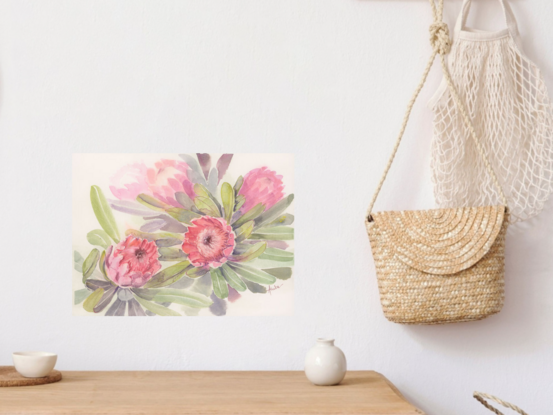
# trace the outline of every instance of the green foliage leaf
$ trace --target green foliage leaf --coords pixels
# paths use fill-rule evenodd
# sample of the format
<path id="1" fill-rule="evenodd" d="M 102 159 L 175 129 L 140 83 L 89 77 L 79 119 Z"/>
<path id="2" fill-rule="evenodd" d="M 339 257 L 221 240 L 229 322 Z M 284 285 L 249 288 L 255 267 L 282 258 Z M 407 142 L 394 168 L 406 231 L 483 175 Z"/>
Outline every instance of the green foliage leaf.
<path id="1" fill-rule="evenodd" d="M 157 288 L 167 286 L 174 283 L 179 280 L 184 276 L 185 276 L 186 272 L 191 266 L 189 261 L 183 261 L 179 263 L 171 266 L 162 270 L 153 276 L 144 286 L 144 288 Z"/>
<path id="2" fill-rule="evenodd" d="M 81 289 L 74 292 L 74 303 L 75 305 L 79 304 L 89 295 L 90 291 L 86 289 Z"/>
<path id="3" fill-rule="evenodd" d="M 290 194 L 278 202 L 273 206 L 258 217 L 256 218 L 255 223 L 256 229 L 262 226 L 266 223 L 268 223 L 274 220 L 288 208 L 294 199 L 294 194 Z"/>
<path id="4" fill-rule="evenodd" d="M 175 192 L 175 197 L 178 203 L 182 205 L 186 210 L 190 210 L 194 205 L 193 201 L 192 200 L 186 193 L 180 192 Z"/>
<path id="5" fill-rule="evenodd" d="M 201 277 L 207 273 L 208 271 L 209 273 L 209 267 L 202 267 L 200 268 L 194 267 L 189 269 L 186 273 L 186 275 L 190 278 L 195 279 Z"/>
<path id="6" fill-rule="evenodd" d="M 213 285 L 213 291 L 218 298 L 224 299 L 228 297 L 229 292 L 227 283 L 221 272 L 219 268 L 211 269 L 210 273 Z"/>
<path id="7" fill-rule="evenodd" d="M 235 262 L 247 262 L 252 260 L 258 257 L 263 254 L 267 247 L 266 242 L 262 242 L 254 244 L 251 248 L 242 254 L 230 256 L 229 260 Z"/>
<path id="8" fill-rule="evenodd" d="M 82 273 L 82 265 L 84 261 L 84 259 L 81 254 L 77 251 L 74 251 L 74 269 L 79 272 Z"/>
<path id="9" fill-rule="evenodd" d="M 103 251 L 100 257 L 99 262 L 99 268 L 103 275 L 105 280 L 109 282 L 111 282 L 112 281 L 108 278 L 107 273 L 105 267 L 105 263 L 106 251 Z"/>
<path id="10" fill-rule="evenodd" d="M 224 213 L 225 218 L 228 224 L 230 223 L 234 212 L 235 201 L 235 197 L 234 190 L 230 184 L 224 181 L 221 188 L 221 199 L 223 203 Z"/>
<path id="11" fill-rule="evenodd" d="M 235 221 L 232 226 L 235 229 L 241 226 L 247 222 L 251 220 L 253 220 L 261 214 L 264 210 L 264 205 L 260 203 L 259 203 L 252 208 L 247 212 Z"/>
<path id="12" fill-rule="evenodd" d="M 89 254 L 83 263 L 82 268 L 82 276 L 83 274 L 82 282 L 85 283 L 87 279 L 91 276 L 95 269 L 99 259 L 100 254 L 98 249 L 94 248 Z"/>
<path id="13" fill-rule="evenodd" d="M 199 211 L 207 215 L 214 217 L 221 217 L 220 212 L 216 205 L 211 198 L 207 197 L 198 196 L 193 200 L 196 206 Z"/>
<path id="14" fill-rule="evenodd" d="M 116 222 L 112 210 L 104 196 L 102 190 L 97 186 L 91 186 L 90 197 L 93 210 L 98 221 L 102 228 L 111 238 L 114 242 L 119 243 L 119 234 Z"/>
<path id="15" fill-rule="evenodd" d="M 204 186 L 202 184 L 196 183 L 194 186 L 194 191 L 197 196 L 209 198 L 214 204 L 216 206 L 220 216 L 223 214 L 221 205 L 215 196 Z M 213 186 L 214 184 L 216 190 L 217 183 L 217 179 L 216 172 L 212 171 L 214 175 L 211 179 Z"/>
<path id="16" fill-rule="evenodd" d="M 253 293 L 258 293 L 263 294 L 267 293 L 267 288 L 259 284 L 250 281 L 246 279 L 242 278 L 243 281 L 246 285 L 248 290 Z"/>
<path id="17" fill-rule="evenodd" d="M 98 229 L 96 230 L 90 231 L 87 235 L 87 239 L 90 244 L 93 245 L 99 246 L 105 249 L 107 249 L 111 244 L 111 240 L 107 233 L 102 230 Z"/>
<path id="18" fill-rule="evenodd" d="M 242 195 L 236 195 L 235 198 L 235 205 L 234 210 L 235 212 L 239 210 L 243 205 L 245 202 L 245 197 Z"/>
<path id="19" fill-rule="evenodd" d="M 234 189 L 237 195 L 240 190 L 243 184 L 243 180 L 244 182 L 243 176 L 239 176 L 234 186 Z"/>
<path id="20" fill-rule="evenodd" d="M 260 228 L 254 231 L 251 236 L 251 239 L 278 240 L 294 240 L 294 228 L 288 227 L 270 227 L 268 228 Z"/>
<path id="21" fill-rule="evenodd" d="M 81 254 L 77 251 L 74 251 L 74 262 L 77 263 L 81 263 L 85 260 L 84 259 Z"/>
<path id="22" fill-rule="evenodd" d="M 158 315 L 163 316 L 180 316 L 182 315 L 175 311 L 161 305 L 149 301 L 139 297 L 140 296 L 135 296 L 136 300 L 145 308 L 150 311 Z"/>
<path id="23" fill-rule="evenodd" d="M 212 300 L 205 296 L 201 294 L 185 290 L 167 289 L 161 289 L 159 290 L 154 290 L 158 292 L 155 294 L 154 301 L 159 302 L 168 302 L 175 303 L 195 308 L 202 308 L 209 307 L 213 302 Z"/>
<path id="24" fill-rule="evenodd" d="M 132 229 L 128 229 L 125 233 L 126 236 L 131 235 L 138 238 L 145 239 L 150 241 L 154 241 L 158 247 L 168 247 L 182 244 L 183 240 L 180 234 L 171 233 L 167 232 L 153 233 L 140 232 L 142 231 Z"/>
<path id="25" fill-rule="evenodd" d="M 253 231 L 254 227 L 254 222 L 253 220 L 245 223 L 241 226 L 239 228 L 235 229 L 235 239 L 236 243 L 242 242 L 250 237 Z"/>
<path id="26" fill-rule="evenodd" d="M 235 263 L 229 262 L 228 265 L 242 277 L 248 280 L 256 283 L 268 285 L 276 282 L 276 277 L 256 268 L 243 264 L 239 263 Z"/>
<path id="27" fill-rule="evenodd" d="M 160 253 L 159 261 L 181 261 L 186 260 L 187 256 L 182 250 L 182 249 L 176 248 L 162 247 L 158 248 L 158 250 L 159 255 Z"/>
<path id="28" fill-rule="evenodd" d="M 161 201 L 149 195 L 145 194 L 139 194 L 136 199 L 139 203 L 147 207 L 152 210 L 159 211 L 165 211 L 172 208 L 172 206 Z"/>
<path id="29" fill-rule="evenodd" d="M 260 259 L 264 259 L 285 262 L 292 261 L 294 258 L 294 253 L 286 251 L 281 249 L 273 248 L 267 248 L 264 253 L 260 255 Z"/>
<path id="30" fill-rule="evenodd" d="M 286 280 L 292 277 L 292 268 L 288 267 L 282 267 L 280 268 L 275 268 L 263 269 L 263 271 L 272 275 L 281 280 Z"/>
<path id="31" fill-rule="evenodd" d="M 264 227 L 282 226 L 286 226 L 291 225 L 294 221 L 294 215 L 287 213 L 286 213 L 279 216 L 272 221 L 264 225 Z"/>
<path id="32" fill-rule="evenodd" d="M 201 215 L 196 213 L 189 210 L 178 208 L 173 207 L 168 209 L 167 208 L 166 212 L 175 219 L 179 221 L 180 222 L 185 223 L 189 225 L 192 223 L 192 220 L 201 217 Z"/>
<path id="33" fill-rule="evenodd" d="M 98 303 L 102 297 L 104 293 L 104 289 L 103 288 L 99 288 L 93 292 L 83 303 L 83 307 L 86 311 L 91 313 L 94 312 L 94 308 Z"/>
<path id="34" fill-rule="evenodd" d="M 226 263 L 220 268 L 224 277 L 230 286 L 240 292 L 244 292 L 247 288 L 246 284 L 242 280 Z"/>

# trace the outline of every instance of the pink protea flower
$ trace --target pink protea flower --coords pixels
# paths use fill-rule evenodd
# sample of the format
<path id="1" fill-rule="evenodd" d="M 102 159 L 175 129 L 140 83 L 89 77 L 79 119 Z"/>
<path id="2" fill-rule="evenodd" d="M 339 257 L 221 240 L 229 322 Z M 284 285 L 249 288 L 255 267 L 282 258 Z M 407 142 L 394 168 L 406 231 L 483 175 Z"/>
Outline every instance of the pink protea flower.
<path id="1" fill-rule="evenodd" d="M 126 199 L 127 200 L 135 200 L 138 195 L 142 193 L 149 193 L 149 186 L 147 180 L 147 166 L 143 163 L 134 163 L 121 168 L 111 179 L 112 184 L 110 187 L 112 194 L 120 200 Z"/>
<path id="2" fill-rule="evenodd" d="M 193 190 L 193 183 L 188 179 L 187 175 L 188 165 L 184 162 L 173 160 L 163 159 L 155 163 L 155 168 L 148 169 L 147 176 L 151 193 L 156 198 L 175 207 L 182 207 L 176 200 L 174 196 L 176 192 L 184 192 L 192 199 L 196 196 Z"/>
<path id="3" fill-rule="evenodd" d="M 277 174 L 266 167 L 263 167 L 254 169 L 247 173 L 239 193 L 245 197 L 245 202 L 240 210 L 246 212 L 259 203 L 263 204 L 266 210 L 270 208 L 280 200 L 284 195 L 283 191 L 284 187 L 282 180 L 282 176 Z"/>
<path id="4" fill-rule="evenodd" d="M 135 200 L 139 194 L 144 193 L 154 197 L 166 203 L 176 207 L 182 207 L 175 199 L 175 192 L 185 192 L 189 197 L 194 198 L 193 183 L 188 179 L 187 175 L 188 165 L 182 161 L 163 159 L 155 163 L 154 168 L 147 168 L 144 163 L 137 163 L 126 166 L 119 170 L 111 179 L 112 183 L 110 189 L 114 196 L 120 199 L 131 200 Z"/>
<path id="5" fill-rule="evenodd" d="M 113 245 L 108 248 L 105 259 L 105 267 L 108 277 L 116 284 L 121 287 L 132 287 L 136 288 L 141 287 L 149 281 L 153 275 L 161 269 L 161 265 L 158 259 L 159 256 L 155 242 L 129 236 L 124 240 L 114 246 Z"/>
<path id="6" fill-rule="evenodd" d="M 188 229 L 184 236 L 184 241 L 182 245 L 182 249 L 188 256 L 188 260 L 196 267 L 209 267 L 216 268 L 225 263 L 234 250 L 235 242 L 235 236 L 230 225 L 222 218 L 216 218 L 208 216 L 205 216 L 192 220 L 192 224 Z"/>

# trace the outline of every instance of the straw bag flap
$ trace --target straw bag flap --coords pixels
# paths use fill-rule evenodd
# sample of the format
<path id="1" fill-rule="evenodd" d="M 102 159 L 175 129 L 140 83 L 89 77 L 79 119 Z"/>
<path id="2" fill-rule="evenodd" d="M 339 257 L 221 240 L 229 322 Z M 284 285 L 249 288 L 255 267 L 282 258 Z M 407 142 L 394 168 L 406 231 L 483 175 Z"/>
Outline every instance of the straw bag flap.
<path id="1" fill-rule="evenodd" d="M 451 275 L 467 269 L 476 264 L 490 250 L 501 230 L 505 216 L 505 206 L 493 206 L 470 207 L 451 209 L 440 209 L 417 211 L 392 211 L 376 212 L 372 214 L 373 222 L 366 221 L 368 233 L 373 235 L 377 233 L 380 237 L 379 243 L 384 244 L 389 250 L 393 250 L 395 258 L 405 265 L 425 273 L 437 275 Z M 372 232 L 374 227 L 378 227 L 378 232 Z"/>

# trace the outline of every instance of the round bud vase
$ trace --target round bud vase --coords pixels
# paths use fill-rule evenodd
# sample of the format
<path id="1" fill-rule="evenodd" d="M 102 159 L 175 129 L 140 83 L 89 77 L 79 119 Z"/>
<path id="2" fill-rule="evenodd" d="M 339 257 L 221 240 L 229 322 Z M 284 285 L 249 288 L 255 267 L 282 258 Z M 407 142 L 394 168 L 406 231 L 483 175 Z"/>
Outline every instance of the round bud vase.
<path id="1" fill-rule="evenodd" d="M 345 356 L 341 349 L 334 345 L 334 339 L 321 339 L 320 337 L 314 347 L 310 349 L 306 356 L 305 363 L 305 373 L 307 377 L 313 384 L 323 386 L 338 385 L 343 379 L 347 370 L 347 365 Z"/>

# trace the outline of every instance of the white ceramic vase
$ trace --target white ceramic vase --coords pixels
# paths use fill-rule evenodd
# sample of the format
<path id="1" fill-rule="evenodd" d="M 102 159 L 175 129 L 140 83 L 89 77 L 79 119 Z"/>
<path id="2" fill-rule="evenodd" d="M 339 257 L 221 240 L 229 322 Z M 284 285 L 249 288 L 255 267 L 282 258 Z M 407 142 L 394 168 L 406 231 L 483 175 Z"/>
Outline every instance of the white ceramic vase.
<path id="1" fill-rule="evenodd" d="M 334 339 L 325 339 L 319 338 L 315 346 L 309 350 L 306 356 L 305 363 L 305 373 L 308 379 L 316 385 L 327 386 L 339 384 L 343 379 L 347 370 L 347 365 L 345 356 L 341 349 L 334 345 Z"/>

